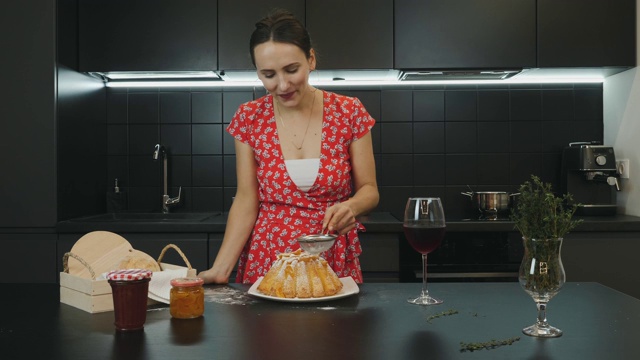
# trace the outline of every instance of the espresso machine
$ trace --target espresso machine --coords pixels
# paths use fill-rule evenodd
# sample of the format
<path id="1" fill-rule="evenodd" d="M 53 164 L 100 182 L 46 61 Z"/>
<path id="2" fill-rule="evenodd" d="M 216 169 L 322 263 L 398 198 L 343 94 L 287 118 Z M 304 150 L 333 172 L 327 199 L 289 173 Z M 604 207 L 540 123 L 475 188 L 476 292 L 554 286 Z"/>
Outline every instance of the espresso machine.
<path id="1" fill-rule="evenodd" d="M 614 149 L 596 142 L 575 142 L 564 148 L 562 156 L 561 181 L 561 190 L 563 194 L 570 193 L 573 197 L 574 201 L 581 204 L 576 211 L 576 215 L 590 216 L 601 215 L 615 215 L 617 194 L 620 190 L 619 177 L 617 170 Z"/>

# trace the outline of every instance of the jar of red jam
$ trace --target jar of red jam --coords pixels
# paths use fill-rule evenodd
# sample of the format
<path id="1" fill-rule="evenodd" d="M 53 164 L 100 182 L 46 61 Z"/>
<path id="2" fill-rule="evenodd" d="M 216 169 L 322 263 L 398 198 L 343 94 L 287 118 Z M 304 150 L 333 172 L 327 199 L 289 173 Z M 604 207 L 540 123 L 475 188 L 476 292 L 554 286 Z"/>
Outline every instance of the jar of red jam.
<path id="1" fill-rule="evenodd" d="M 112 289 L 112 295 L 114 307 L 115 324 L 116 330 L 123 331 L 142 330 L 146 321 L 148 290 L 150 280 L 152 275 L 152 271 L 141 269 L 123 269 L 109 272 L 106 277 Z"/>
<path id="2" fill-rule="evenodd" d="M 170 293 L 170 313 L 173 318 L 184 319 L 197 318 L 203 315 L 204 311 L 204 296 L 203 279 L 199 278 L 178 278 L 171 280 L 172 287 Z"/>

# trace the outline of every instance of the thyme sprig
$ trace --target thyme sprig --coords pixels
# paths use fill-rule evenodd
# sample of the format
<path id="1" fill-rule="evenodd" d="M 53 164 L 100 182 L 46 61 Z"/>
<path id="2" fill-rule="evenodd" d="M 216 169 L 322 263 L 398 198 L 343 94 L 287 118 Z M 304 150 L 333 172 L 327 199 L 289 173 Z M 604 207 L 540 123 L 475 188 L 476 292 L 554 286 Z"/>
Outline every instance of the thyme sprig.
<path id="1" fill-rule="evenodd" d="M 531 174 L 531 181 L 525 181 L 519 188 L 519 195 L 516 208 L 511 217 L 515 224 L 515 228 L 521 233 L 524 238 L 541 240 L 562 238 L 571 230 L 579 224 L 582 220 L 573 220 L 573 216 L 579 204 L 574 203 L 572 195 L 568 193 L 561 196 L 556 196 L 552 190 L 551 184 L 542 182 L 540 178 Z"/>
<path id="2" fill-rule="evenodd" d="M 493 339 L 489 341 L 485 342 L 474 342 L 470 343 L 460 342 L 460 352 L 464 352 L 467 351 L 471 352 L 484 349 L 488 350 L 490 349 L 494 349 L 498 347 L 507 345 L 511 345 L 515 342 L 520 340 L 520 337 L 513 337 L 507 339 L 501 340 L 497 340 Z"/>
<path id="3" fill-rule="evenodd" d="M 448 309 L 450 310 L 445 311 L 429 316 L 429 319 L 428 317 L 427 322 L 431 323 L 432 320 L 436 319 L 441 317 L 454 315 L 459 313 L 458 311 L 453 309 Z"/>
<path id="4" fill-rule="evenodd" d="M 525 181 L 519 188 L 520 193 L 515 211 L 511 216 L 516 228 L 522 234 L 525 251 L 520 271 L 520 282 L 524 281 L 523 286 L 527 292 L 533 293 L 547 297 L 553 296 L 557 292 L 564 281 L 560 281 L 564 275 L 559 256 L 563 237 L 583 220 L 574 220 L 573 216 L 579 204 L 573 202 L 573 196 L 567 193 L 562 196 L 556 196 L 552 190 L 551 184 L 543 182 L 533 174 L 530 181 Z"/>

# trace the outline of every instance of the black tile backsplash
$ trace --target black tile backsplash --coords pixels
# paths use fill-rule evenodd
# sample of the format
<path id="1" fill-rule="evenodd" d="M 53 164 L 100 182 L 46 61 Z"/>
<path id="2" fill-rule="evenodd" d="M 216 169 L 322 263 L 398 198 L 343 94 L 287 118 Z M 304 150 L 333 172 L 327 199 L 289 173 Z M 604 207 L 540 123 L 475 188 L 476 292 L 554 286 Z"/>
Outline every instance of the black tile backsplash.
<path id="1" fill-rule="evenodd" d="M 477 117 L 477 91 L 473 90 L 466 90 L 462 91 L 445 91 L 445 121 L 449 122 L 462 121 L 476 121 Z"/>
<path id="2" fill-rule="evenodd" d="M 133 93 L 128 95 L 128 124 L 140 124 L 147 123 L 154 124 L 158 123 L 159 113 L 159 93 Z"/>
<path id="3" fill-rule="evenodd" d="M 172 155 L 190 155 L 192 150 L 191 146 L 192 142 L 191 136 L 192 128 L 190 124 L 179 125 L 173 124 L 162 124 L 160 134 L 160 138 L 163 145 L 171 151 L 167 152 Z M 151 147 L 152 151 L 155 148 Z"/>
<path id="4" fill-rule="evenodd" d="M 500 185 L 503 189 L 509 187 L 509 154 L 503 153 L 479 153 L 477 156 L 477 183 L 478 187 L 485 186 L 496 186 Z"/>
<path id="5" fill-rule="evenodd" d="M 445 153 L 445 122 L 413 122 L 413 153 L 416 154 L 428 153 L 433 154 L 441 154 Z"/>
<path id="6" fill-rule="evenodd" d="M 477 124 L 477 153 L 508 153 L 510 146 L 510 123 L 505 121 L 479 121 Z"/>
<path id="7" fill-rule="evenodd" d="M 173 93 L 160 93 L 160 123 L 191 123 L 191 105 L 190 107 L 191 94 L 184 92 L 177 92 Z"/>
<path id="8" fill-rule="evenodd" d="M 126 155 L 128 150 L 127 143 L 127 126 L 124 124 L 120 124 L 116 125 L 107 125 L 107 137 L 108 141 L 107 146 L 107 153 L 110 155 Z"/>
<path id="9" fill-rule="evenodd" d="M 412 151 L 412 122 L 406 122 L 404 123 L 380 123 L 381 141 L 381 153 L 386 154 L 394 154 L 399 153 L 410 154 Z"/>
<path id="10" fill-rule="evenodd" d="M 412 186 L 413 182 L 413 155 L 409 154 L 383 154 L 379 156 L 379 163 L 377 164 L 378 176 L 378 182 L 392 186 Z"/>
<path id="11" fill-rule="evenodd" d="M 430 86 L 397 89 L 389 88 L 324 88 L 331 91 L 358 97 L 378 122 L 372 133 L 381 200 L 377 211 L 390 212 L 401 218 L 406 196 L 439 196 L 444 199 L 445 211 L 452 218 L 475 216 L 476 211 L 469 198 L 460 194 L 470 189 L 489 191 L 516 191 L 519 184 L 536 174 L 558 187 L 562 148 L 572 141 L 603 140 L 602 84 L 561 84 L 555 85 L 521 84 L 514 85 Z M 199 88 L 174 90 L 144 89 L 109 89 L 107 95 L 107 183 L 111 187 L 114 178 L 118 177 L 121 189 L 129 192 L 129 205 L 131 210 L 159 210 L 162 191 L 162 161 L 152 161 L 154 145 L 162 142 L 169 154 L 169 168 L 170 196 L 177 196 L 178 187 L 182 186 L 183 203 L 172 211 L 223 211 L 229 208 L 236 184 L 234 141 L 224 130 L 240 104 L 265 94 L 263 89 L 243 88 L 228 90 Z"/>
<path id="12" fill-rule="evenodd" d="M 477 182 L 477 172 L 478 174 L 477 158 L 477 154 L 447 154 L 445 157 L 445 179 L 447 185 L 467 185 L 474 186 Z M 415 184 L 419 186 L 423 184 Z"/>
<path id="13" fill-rule="evenodd" d="M 174 187 L 183 186 L 183 189 L 195 185 L 195 174 L 192 174 L 192 156 L 169 156 L 168 161 L 168 165 L 170 165 L 169 172 L 169 183 Z M 178 195 L 176 194 L 168 194 L 173 197 Z M 160 166 L 159 161 L 156 165 Z M 159 187 L 163 185 L 159 183 Z M 193 162 L 196 162 L 194 157 Z"/>
<path id="14" fill-rule="evenodd" d="M 525 89 L 510 90 L 510 120 L 515 121 L 540 121 L 542 118 L 542 90 L 532 89 L 533 90 Z"/>
<path id="15" fill-rule="evenodd" d="M 191 95 L 191 102 L 192 106 L 191 117 L 192 123 L 222 123 L 222 92 L 193 92 Z"/>
<path id="16" fill-rule="evenodd" d="M 384 118 L 386 122 L 412 122 L 412 90 L 381 90 L 381 115 L 380 120 Z"/>
<path id="17" fill-rule="evenodd" d="M 129 125 L 128 138 L 129 141 L 128 146 L 128 153 L 131 155 L 146 155 L 151 158 L 156 144 L 160 142 L 159 132 L 160 126 L 156 124 L 142 125 L 133 124 Z"/>
<path id="18" fill-rule="evenodd" d="M 541 152 L 543 140 L 542 135 L 542 121 L 518 121 L 511 123 L 510 142 L 510 150 L 512 153 L 533 152 Z"/>
<path id="19" fill-rule="evenodd" d="M 413 121 L 416 122 L 429 121 L 441 122 L 445 120 L 444 95 L 444 91 L 424 90 L 413 91 Z"/>
<path id="20" fill-rule="evenodd" d="M 477 152 L 477 122 L 466 121 L 464 122 L 451 122 L 447 121 L 445 124 L 445 150 L 447 154 L 469 153 L 473 153 Z"/>
<path id="21" fill-rule="evenodd" d="M 573 91 L 570 89 L 565 89 L 561 90 L 550 90 L 543 92 L 542 97 L 543 110 L 542 113 L 542 119 L 552 121 L 566 121 L 573 120 L 574 116 L 574 110 Z"/>
<path id="22" fill-rule="evenodd" d="M 107 96 L 107 122 L 110 124 L 127 124 L 127 105 L 128 95 L 125 93 L 110 92 Z"/>
<path id="23" fill-rule="evenodd" d="M 441 154 L 414 154 L 413 159 L 413 180 L 412 184 L 418 184 L 435 186 L 443 184 L 446 182 L 445 177 L 445 155 Z"/>
<path id="24" fill-rule="evenodd" d="M 224 134 L 223 124 L 194 124 L 191 126 L 192 130 L 192 154 L 203 155 L 222 155 L 223 153 L 222 142 Z"/>
<path id="25" fill-rule="evenodd" d="M 224 184 L 223 169 L 223 156 L 194 156 L 192 161 L 193 171 L 193 186 L 198 187 L 218 187 L 222 188 Z"/>
<path id="26" fill-rule="evenodd" d="M 478 121 L 509 121 L 509 112 L 510 106 L 509 95 L 509 91 L 505 90 L 484 90 L 482 91 L 478 91 Z"/>
<path id="27" fill-rule="evenodd" d="M 602 121 L 603 106 L 602 95 L 602 89 L 590 89 L 578 88 L 574 90 L 575 116 L 575 120 L 584 121 Z"/>

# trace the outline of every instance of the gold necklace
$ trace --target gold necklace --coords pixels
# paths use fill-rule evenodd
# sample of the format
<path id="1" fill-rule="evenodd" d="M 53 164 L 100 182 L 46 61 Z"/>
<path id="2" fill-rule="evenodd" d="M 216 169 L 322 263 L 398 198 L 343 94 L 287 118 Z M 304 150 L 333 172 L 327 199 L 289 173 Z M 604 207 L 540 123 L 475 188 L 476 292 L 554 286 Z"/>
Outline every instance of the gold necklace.
<path id="1" fill-rule="evenodd" d="M 316 97 L 315 94 L 316 88 L 312 93 L 313 96 L 312 103 L 307 123 L 305 131 L 300 146 L 296 145 L 292 138 L 291 141 L 292 145 L 298 150 L 301 150 L 305 141 L 308 131 L 311 119 L 314 106 Z M 284 118 L 279 108 L 278 102 L 276 100 L 275 105 L 276 103 L 276 109 L 280 117 L 281 125 L 282 123 L 283 128 L 288 129 L 285 124 L 284 122 Z M 292 132 L 292 136 L 296 137 L 296 134 Z"/>

